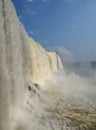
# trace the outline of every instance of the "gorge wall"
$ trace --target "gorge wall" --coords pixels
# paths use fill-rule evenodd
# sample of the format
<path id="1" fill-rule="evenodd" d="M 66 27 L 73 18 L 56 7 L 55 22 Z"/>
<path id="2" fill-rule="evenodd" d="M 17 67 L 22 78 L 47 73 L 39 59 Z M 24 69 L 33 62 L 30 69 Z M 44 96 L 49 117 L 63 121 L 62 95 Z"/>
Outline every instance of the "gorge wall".
<path id="1" fill-rule="evenodd" d="M 25 96 L 26 94 L 26 89 L 29 81 L 30 82 L 31 81 L 38 84 L 43 84 L 43 82 L 51 76 L 53 72 L 58 72 L 58 71 L 63 69 L 63 67 L 60 59 L 58 55 L 54 52 L 47 52 L 44 48 L 40 46 L 40 44 L 36 42 L 28 36 L 22 24 L 17 17 L 15 9 L 11 1 L 12 0 L 0 0 L 0 130 L 11 130 L 11 125 L 10 118 L 13 118 L 13 114 L 15 110 L 15 114 L 19 112 L 19 108 L 20 106 L 21 108 L 24 103 Z"/>

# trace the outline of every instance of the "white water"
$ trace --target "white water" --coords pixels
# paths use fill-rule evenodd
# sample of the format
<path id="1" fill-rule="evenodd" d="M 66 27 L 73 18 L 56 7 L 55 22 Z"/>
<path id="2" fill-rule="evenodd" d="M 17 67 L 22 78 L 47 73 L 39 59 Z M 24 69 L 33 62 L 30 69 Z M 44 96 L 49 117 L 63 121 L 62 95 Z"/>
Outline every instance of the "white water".
<path id="1" fill-rule="evenodd" d="M 64 67 L 64 72 L 60 72 L 63 68 L 62 63 L 58 55 L 54 52 L 48 52 L 43 48 L 39 44 L 33 40 L 29 38 L 24 28 L 18 19 L 13 4 L 12 6 L 11 0 L 1 0 L 0 9 L 0 68 L 0 130 L 59 130 L 78 130 L 79 125 L 81 125 L 80 127 L 84 127 L 82 125 L 88 125 L 85 123 L 89 123 L 88 128 L 95 120 L 95 115 L 93 118 L 92 112 L 96 113 L 95 104 L 96 95 L 95 97 L 96 87 L 95 80 L 91 79 L 83 78 L 79 76 L 74 73 L 70 73 L 66 72 Z M 72 125 L 74 124 L 69 117 L 72 118 L 74 114 L 79 116 L 78 119 L 80 118 L 81 113 L 77 114 L 72 110 L 77 108 L 77 110 L 81 109 L 84 111 L 88 110 L 89 115 L 85 116 L 86 112 L 83 112 L 83 117 L 81 116 L 83 124 L 77 124 L 81 122 L 77 120 L 75 126 Z M 90 123 L 91 119 L 93 121 Z M 81 130 L 84 128 L 80 128 Z"/>

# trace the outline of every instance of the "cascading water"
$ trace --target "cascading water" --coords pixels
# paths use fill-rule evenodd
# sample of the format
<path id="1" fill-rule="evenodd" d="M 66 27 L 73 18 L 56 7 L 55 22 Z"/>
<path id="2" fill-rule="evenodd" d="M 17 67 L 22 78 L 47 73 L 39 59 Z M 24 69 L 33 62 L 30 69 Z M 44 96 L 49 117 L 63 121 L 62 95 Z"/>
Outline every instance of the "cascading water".
<path id="1" fill-rule="evenodd" d="M 53 52 L 46 51 L 41 45 L 28 36 L 22 24 L 18 19 L 17 15 L 11 0 L 0 0 L 0 130 L 59 130 L 96 130 L 96 105 L 95 101 L 96 97 L 95 95 L 96 91 L 96 88 L 94 84 L 88 80 L 80 77 L 74 73 L 67 73 L 64 69 L 60 58 L 57 53 Z"/>

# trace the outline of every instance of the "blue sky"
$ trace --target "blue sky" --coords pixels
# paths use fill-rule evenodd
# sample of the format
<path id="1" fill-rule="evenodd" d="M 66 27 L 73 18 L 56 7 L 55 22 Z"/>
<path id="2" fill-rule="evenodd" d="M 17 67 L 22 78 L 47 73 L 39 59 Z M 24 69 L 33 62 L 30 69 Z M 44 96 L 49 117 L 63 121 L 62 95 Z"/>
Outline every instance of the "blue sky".
<path id="1" fill-rule="evenodd" d="M 17 11 L 17 13 L 20 19 L 24 25 L 29 35 L 37 41 L 46 48 L 63 48 L 63 50 L 67 50 L 69 55 L 69 53 L 75 56 L 76 59 L 81 60 L 95 60 L 96 58 L 96 0 L 11 0 L 13 1 Z"/>

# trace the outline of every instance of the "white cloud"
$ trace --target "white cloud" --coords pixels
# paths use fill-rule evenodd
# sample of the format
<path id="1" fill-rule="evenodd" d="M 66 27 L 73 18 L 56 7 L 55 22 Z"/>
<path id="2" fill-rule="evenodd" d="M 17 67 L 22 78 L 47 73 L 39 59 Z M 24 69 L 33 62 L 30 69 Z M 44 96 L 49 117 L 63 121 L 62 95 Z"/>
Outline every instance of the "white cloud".
<path id="1" fill-rule="evenodd" d="M 39 30 L 33 30 L 35 31 L 30 30 L 27 32 L 31 35 L 38 35 L 39 34 Z"/>
<path id="2" fill-rule="evenodd" d="M 36 13 L 37 12 L 33 11 L 31 4 L 25 4 L 24 6 L 23 13 L 31 15 L 35 15 Z"/>
<path id="3" fill-rule="evenodd" d="M 70 52 L 62 46 L 57 46 L 56 48 L 59 52 L 68 57 L 72 57 L 72 53 Z"/>
<path id="4" fill-rule="evenodd" d="M 29 35 L 33 35 L 35 33 L 31 30 L 29 30 L 28 33 Z"/>
<path id="5" fill-rule="evenodd" d="M 33 35 L 35 33 L 31 30 L 30 29 L 29 34 Z"/>
<path id="6" fill-rule="evenodd" d="M 60 55 L 62 59 L 63 63 L 70 63 L 74 61 L 75 59 L 73 54 L 65 48 L 62 46 L 58 46 L 57 45 L 56 50 Z"/>
<path id="7" fill-rule="evenodd" d="M 60 56 L 62 60 L 63 64 L 69 64 L 75 62 L 75 58 L 73 54 L 65 48 L 62 46 L 56 46 L 54 47 L 48 47 L 48 50 L 56 51 Z"/>

